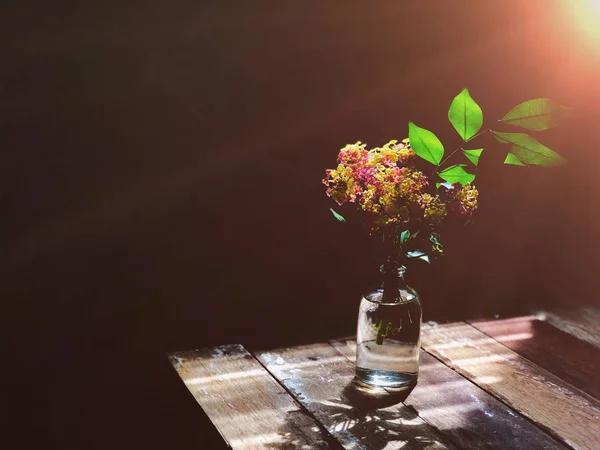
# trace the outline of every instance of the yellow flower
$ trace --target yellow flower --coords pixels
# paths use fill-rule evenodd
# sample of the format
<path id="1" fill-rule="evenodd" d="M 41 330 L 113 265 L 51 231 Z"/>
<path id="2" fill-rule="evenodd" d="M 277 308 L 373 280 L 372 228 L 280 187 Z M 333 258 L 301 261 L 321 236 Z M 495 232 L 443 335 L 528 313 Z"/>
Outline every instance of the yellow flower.
<path id="1" fill-rule="evenodd" d="M 380 154 L 383 160 L 390 165 L 392 164 L 396 164 L 398 160 L 399 156 L 398 152 L 397 152 L 393 149 L 387 146 L 384 146 L 384 147 L 380 149 Z"/>
<path id="2" fill-rule="evenodd" d="M 381 210 L 381 206 L 378 202 L 378 198 L 377 191 L 376 187 L 370 184 L 365 191 L 363 191 L 361 204 L 364 211 L 371 212 L 378 214 Z"/>
<path id="3" fill-rule="evenodd" d="M 339 163 L 336 169 L 328 171 L 328 177 L 325 181 L 327 186 L 329 186 L 327 193 L 340 205 L 347 202 L 354 202 L 360 190 L 360 186 L 358 186 L 353 176 L 352 170 L 348 167 Z"/>
<path id="4" fill-rule="evenodd" d="M 442 221 L 447 214 L 447 210 L 446 206 L 442 201 L 438 195 L 434 196 L 426 193 L 421 196 L 421 201 L 424 206 L 424 218 L 434 225 Z"/>
<path id="5" fill-rule="evenodd" d="M 384 182 L 382 185 L 382 193 L 380 198 L 380 202 L 384 210 L 387 215 L 392 216 L 398 214 L 399 210 L 397 205 L 398 201 L 398 192 L 395 184 L 391 182 Z"/>
<path id="6" fill-rule="evenodd" d="M 407 138 L 402 140 L 401 144 L 395 144 L 396 151 L 398 152 L 398 161 L 402 164 L 408 163 L 411 159 L 415 157 L 415 154 L 410 145 L 410 140 Z"/>
<path id="7" fill-rule="evenodd" d="M 478 201 L 478 191 L 474 185 L 468 183 L 458 192 L 457 197 L 461 205 L 461 212 L 464 214 L 470 214 L 477 209 Z"/>

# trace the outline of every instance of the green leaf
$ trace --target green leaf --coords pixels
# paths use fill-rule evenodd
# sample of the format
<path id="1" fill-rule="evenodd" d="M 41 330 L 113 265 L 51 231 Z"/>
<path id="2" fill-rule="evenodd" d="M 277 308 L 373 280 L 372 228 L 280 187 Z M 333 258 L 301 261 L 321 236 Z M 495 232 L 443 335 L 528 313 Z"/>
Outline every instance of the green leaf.
<path id="1" fill-rule="evenodd" d="M 463 150 L 465 157 L 471 161 L 475 166 L 478 166 L 478 162 L 481 154 L 483 150 L 483 148 L 478 149 L 468 150 Z"/>
<path id="2" fill-rule="evenodd" d="M 430 263 L 430 261 L 429 256 L 425 254 L 426 253 L 420 250 L 414 250 L 416 251 L 407 252 L 406 254 L 407 258 L 415 258 L 420 259 L 428 263 Z"/>
<path id="3" fill-rule="evenodd" d="M 439 173 L 440 178 L 448 182 L 453 183 L 459 183 L 464 186 L 465 184 L 470 183 L 475 179 L 475 175 L 467 172 L 464 168 L 467 165 L 463 164 L 459 164 L 457 165 L 451 166 L 445 169 Z"/>
<path id="4" fill-rule="evenodd" d="M 409 230 L 405 230 L 401 232 L 400 237 L 400 243 L 403 244 L 406 242 L 407 242 L 411 235 Z"/>
<path id="5" fill-rule="evenodd" d="M 451 123 L 463 140 L 466 141 L 473 137 L 479 130 L 483 123 L 483 114 L 481 109 L 477 103 L 472 98 L 466 88 L 453 99 L 448 112 L 448 118 Z"/>
<path id="6" fill-rule="evenodd" d="M 521 103 L 509 111 L 500 121 L 512 125 L 517 126 L 534 131 L 540 131 L 550 129 L 556 127 L 562 119 L 568 116 L 574 109 L 560 105 L 548 98 L 538 98 Z"/>
<path id="7" fill-rule="evenodd" d="M 508 153 L 505 159 L 504 164 L 508 165 L 525 166 L 525 164 L 517 158 L 514 154 L 510 153 Z"/>
<path id="8" fill-rule="evenodd" d="M 436 189 L 439 190 L 440 186 L 442 186 L 447 189 L 451 189 L 453 188 L 453 184 L 449 182 L 439 183 L 440 182 L 436 183 Z"/>
<path id="9" fill-rule="evenodd" d="M 432 132 L 418 126 L 411 122 L 409 122 L 409 138 L 412 149 L 418 156 L 431 163 L 437 165 L 440 163 L 444 154 L 444 148 L 440 140 Z"/>
<path id="10" fill-rule="evenodd" d="M 443 247 L 439 240 L 439 236 L 436 232 L 432 232 L 429 237 L 430 241 L 432 244 L 432 251 L 436 252 L 440 254 L 443 254 Z"/>
<path id="11" fill-rule="evenodd" d="M 491 131 L 499 142 L 511 145 L 510 152 L 519 159 L 522 163 L 527 164 L 546 166 L 555 166 L 565 163 L 567 160 L 549 148 L 545 146 L 532 137 L 524 133 L 505 133 Z"/>
<path id="12" fill-rule="evenodd" d="M 346 222 L 346 219 L 341 215 L 335 211 L 331 208 L 330 209 L 330 210 L 335 218 L 336 219 L 341 222 Z"/>

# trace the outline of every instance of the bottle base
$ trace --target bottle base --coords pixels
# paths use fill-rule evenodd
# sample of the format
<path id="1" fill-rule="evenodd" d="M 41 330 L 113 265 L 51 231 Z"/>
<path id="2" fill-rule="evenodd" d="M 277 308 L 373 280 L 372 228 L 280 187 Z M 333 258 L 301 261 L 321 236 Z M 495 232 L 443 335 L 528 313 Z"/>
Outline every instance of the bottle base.
<path id="1" fill-rule="evenodd" d="M 399 372 L 368 369 L 357 367 L 355 372 L 357 381 L 371 387 L 389 389 L 396 391 L 412 390 L 417 383 L 418 377 L 418 373 Z"/>

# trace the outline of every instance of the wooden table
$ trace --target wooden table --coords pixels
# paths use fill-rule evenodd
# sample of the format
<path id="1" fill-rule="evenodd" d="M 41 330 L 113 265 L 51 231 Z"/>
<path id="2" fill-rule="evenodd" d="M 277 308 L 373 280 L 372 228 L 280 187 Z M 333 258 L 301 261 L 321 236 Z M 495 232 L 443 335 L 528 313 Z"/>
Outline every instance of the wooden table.
<path id="1" fill-rule="evenodd" d="M 468 449 L 492 448 L 501 449 L 559 449 L 566 448 L 600 450 L 600 349 L 533 316 L 501 320 L 423 325 L 419 384 L 403 402 L 387 391 L 364 395 L 352 382 L 354 374 L 355 344 L 354 339 L 343 339 L 303 346 L 264 351 L 249 351 L 239 344 L 176 353 L 169 356 L 180 377 L 221 434 L 226 443 L 234 449 L 264 448 L 431 449 L 461 448 Z"/>

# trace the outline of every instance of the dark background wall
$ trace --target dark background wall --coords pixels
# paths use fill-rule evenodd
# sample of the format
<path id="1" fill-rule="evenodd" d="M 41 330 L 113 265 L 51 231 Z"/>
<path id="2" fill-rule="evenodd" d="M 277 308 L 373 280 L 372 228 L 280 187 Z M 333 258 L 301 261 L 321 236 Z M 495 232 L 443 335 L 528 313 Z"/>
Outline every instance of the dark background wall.
<path id="1" fill-rule="evenodd" d="M 19 424 L 17 445 L 26 448 L 36 442 L 43 448 L 184 448 L 213 448 L 215 435 L 164 357 L 168 351 L 237 342 L 263 349 L 353 333 L 359 292 L 371 281 L 377 264 L 374 244 L 361 229 L 333 221 L 320 179 L 342 145 L 359 140 L 375 145 L 406 136 L 409 119 L 435 131 L 450 149 L 459 143 L 445 115 L 452 97 L 467 85 L 491 124 L 521 100 L 546 96 L 576 108 L 575 119 L 539 138 L 569 159 L 567 166 L 549 169 L 502 167 L 501 148 L 488 141 L 479 173 L 480 207 L 473 225 L 446 230 L 447 258 L 428 268 L 417 264 L 409 269 L 409 281 L 422 295 L 426 321 L 522 312 L 533 306 L 596 304 L 598 168 L 600 46 L 569 11 L 572 2 L 535 1 L 273 2 L 174 2 L 35 3 L 7 1 L 0 6 L 2 65 L 0 72 L 0 219 L 3 323 L 9 416 Z"/>

